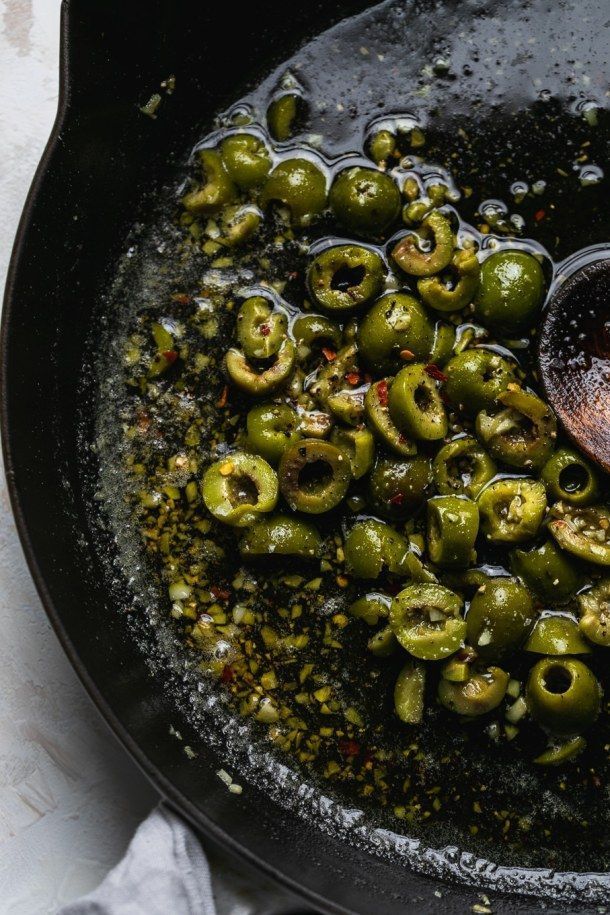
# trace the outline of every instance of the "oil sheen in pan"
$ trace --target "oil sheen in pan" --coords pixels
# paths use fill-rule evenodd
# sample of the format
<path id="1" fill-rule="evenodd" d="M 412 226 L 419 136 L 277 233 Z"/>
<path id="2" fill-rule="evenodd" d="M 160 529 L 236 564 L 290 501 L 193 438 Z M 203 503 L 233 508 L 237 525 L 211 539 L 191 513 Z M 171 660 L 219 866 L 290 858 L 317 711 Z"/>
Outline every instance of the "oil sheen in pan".
<path id="1" fill-rule="evenodd" d="M 583 128 L 582 108 L 604 105 L 604 88 L 595 79 L 606 61 L 603 0 L 584 19 L 577 4 L 562 4 L 561 15 L 549 16 L 546 3 L 494 3 L 384 3 L 314 39 L 240 102 L 260 108 L 286 69 L 297 75 L 313 104 L 304 140 L 323 136 L 323 152 L 332 158 L 346 154 L 372 123 L 388 113 L 419 118 L 431 140 L 426 157 L 452 169 L 455 179 L 476 189 L 471 203 L 459 209 L 474 222 L 474 207 L 486 199 L 507 198 L 510 186 L 520 179 L 546 181 L 546 199 L 556 204 L 537 237 L 557 259 L 571 252 L 574 236 L 590 246 L 604 240 L 609 220 L 593 194 L 570 207 L 575 188 L 558 171 L 571 175 Z M 463 761 L 464 813 L 440 828 L 430 823 L 412 839 L 401 834 L 401 823 L 377 810 L 360 808 L 352 798 L 331 793 L 328 786 L 307 781 L 286 759 L 274 756 L 243 720 L 232 717 L 222 698 L 191 672 L 166 620 L 165 595 L 149 573 L 137 540 L 129 535 L 125 506 L 121 500 L 120 453 L 117 417 L 121 415 L 123 392 L 112 380 L 121 338 L 136 311 L 197 278 L 186 266 L 162 272 L 177 240 L 176 231 L 163 217 L 164 206 L 170 213 L 180 175 L 175 185 L 149 201 L 144 223 L 135 229 L 105 306 L 108 331 L 99 350 L 100 405 L 98 446 L 102 467 L 98 498 L 120 546 L 122 565 L 133 581 L 137 598 L 131 636 L 140 640 L 154 670 L 173 677 L 177 700 L 199 723 L 202 739 L 226 749 L 227 764 L 245 781 L 256 780 L 278 801 L 365 848 L 430 873 L 475 882 L 480 887 L 540 892 L 572 899 L 582 889 L 589 901 L 603 901 L 610 885 L 604 878 L 585 879 L 574 871 L 607 869 L 610 854 L 605 806 L 595 790 L 563 791 L 558 778 L 532 771 L 530 764 L 511 757 L 510 771 L 494 745 Z M 476 820 L 468 800 L 468 786 L 485 780 L 490 795 L 510 791 L 526 815 L 545 815 L 551 825 L 548 847 L 492 845 L 469 830 Z M 601 164 L 608 136 L 606 112 L 602 110 L 590 160 Z M 576 827 L 583 818 L 595 824 L 595 841 L 588 842 Z M 443 779 L 439 750 L 425 761 Z M 566 43 L 573 49 L 573 64 L 566 65 Z"/>

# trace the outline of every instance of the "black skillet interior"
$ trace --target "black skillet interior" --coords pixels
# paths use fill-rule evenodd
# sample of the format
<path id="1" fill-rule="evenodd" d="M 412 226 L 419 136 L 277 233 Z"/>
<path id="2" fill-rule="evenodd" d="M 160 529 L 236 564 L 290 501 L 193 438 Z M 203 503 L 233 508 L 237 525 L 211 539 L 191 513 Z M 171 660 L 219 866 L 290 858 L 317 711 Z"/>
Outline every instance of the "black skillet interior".
<path id="1" fill-rule="evenodd" d="M 479 899 L 473 887 L 441 884 L 433 877 L 411 872 L 395 854 L 382 854 L 384 835 L 379 832 L 374 855 L 370 843 L 345 840 L 325 828 L 324 817 L 304 819 L 294 810 L 271 800 L 263 784 L 251 783 L 240 797 L 229 794 L 215 773 L 227 763 L 221 743 L 206 748 L 169 691 L 152 678 L 141 650 L 127 634 L 120 596 L 129 604 L 129 588 L 118 565 L 110 571 L 85 494 L 87 472 L 95 473 L 95 459 L 81 443 L 91 441 L 95 383 L 88 367 L 100 317 L 98 304 L 125 244 L 126 234 L 151 190 L 172 179 L 175 168 L 217 110 L 229 104 L 312 35 L 371 5 L 363 2 L 309 3 L 289 7 L 275 0 L 240 8 L 149 0 L 145 14 L 137 0 L 116 4 L 76 0 L 64 5 L 61 114 L 27 204 L 9 278 L 3 332 L 3 429 L 7 472 L 26 553 L 48 611 L 80 675 L 108 720 L 159 788 L 205 833 L 305 894 L 320 910 L 361 912 L 464 912 Z M 366 40 L 386 38 L 400 58 L 395 29 L 404 28 L 404 72 L 363 71 L 344 95 L 355 117 L 383 110 L 431 109 L 420 61 L 451 56 L 452 70 L 433 82 L 436 103 L 428 125 L 439 161 L 459 162 L 460 172 L 490 198 L 525 174 L 531 180 L 547 172 L 550 150 L 570 169 L 580 140 L 580 122 L 566 112 L 589 99 L 601 104 L 606 89 L 604 0 L 591 0 L 585 11 L 568 4 L 467 2 L 382 4 L 393 9 L 392 32 L 372 26 Z M 569 239 L 551 213 L 539 238 L 556 255 L 565 256 L 579 233 L 590 244 L 604 239 L 603 210 L 594 202 L 571 213 Z M 454 856 L 455 872 L 475 886 L 535 890 L 537 879 L 498 872 L 473 858 Z M 153 121 L 137 111 L 168 75 L 175 74 L 178 89 Z M 563 880 L 566 897 L 599 902 L 607 892 L 601 880 Z M 494 912 L 536 911 L 543 904 L 529 896 L 509 897 L 493 894 Z M 318 74 L 318 91 L 340 95 L 341 67 Z M 510 45 L 511 21 L 525 22 L 520 51 Z M 556 176 L 555 201 L 570 193 Z M 557 887 L 552 878 L 538 881 L 541 892 Z M 362 100 L 362 86 L 374 89 L 374 102 Z M 184 754 L 184 743 L 200 751 L 193 760 Z M 582 83 L 583 65 L 593 82 Z M 341 149 L 341 130 L 332 140 Z M 539 36 L 533 51 L 528 37 Z"/>

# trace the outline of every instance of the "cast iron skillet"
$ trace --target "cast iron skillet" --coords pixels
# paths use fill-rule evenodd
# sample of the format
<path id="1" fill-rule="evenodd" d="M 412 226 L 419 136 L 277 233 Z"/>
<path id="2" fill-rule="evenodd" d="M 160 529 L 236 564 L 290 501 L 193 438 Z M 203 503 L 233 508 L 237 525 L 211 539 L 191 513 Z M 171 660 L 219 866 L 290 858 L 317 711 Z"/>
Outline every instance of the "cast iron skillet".
<path id="1" fill-rule="evenodd" d="M 62 9 L 61 91 L 58 118 L 26 203 L 14 250 L 7 286 L 2 329 L 2 428 L 6 469 L 16 521 L 30 568 L 49 616 L 82 681 L 109 724 L 162 794 L 210 839 L 281 882 L 321 911 L 369 913 L 464 912 L 479 900 L 475 888 L 445 884 L 401 868 L 326 833 L 322 823 L 306 822 L 273 802 L 253 784 L 240 796 L 230 795 L 215 773 L 223 766 L 222 754 L 201 746 L 197 757 L 190 761 L 169 728 L 179 729 L 185 741 L 195 745 L 198 738 L 171 698 L 153 681 L 139 649 L 127 638 L 116 609 L 116 587 L 99 555 L 99 534 L 91 525 L 82 484 L 82 450 L 77 440 L 76 417 L 86 417 L 93 381 L 82 364 L 97 318 L 95 304 L 108 281 L 145 192 L 168 179 L 193 134 L 193 121 L 204 124 L 219 108 L 240 95 L 243 85 L 286 56 L 305 38 L 370 5 L 362 0 L 289 4 L 275 0 L 239 6 L 240 30 L 233 32 L 236 12 L 229 4 L 174 3 L 169 0 L 128 0 L 110 4 L 105 0 L 65 0 Z M 133 113 L 170 72 L 176 74 L 179 90 L 157 123 Z M 493 895 L 493 912 L 535 912 L 546 906 L 538 898 Z M 228 66 L 224 39 L 231 33 L 231 62 Z M 484 5 L 466 2 L 469 14 L 479 14 Z"/>

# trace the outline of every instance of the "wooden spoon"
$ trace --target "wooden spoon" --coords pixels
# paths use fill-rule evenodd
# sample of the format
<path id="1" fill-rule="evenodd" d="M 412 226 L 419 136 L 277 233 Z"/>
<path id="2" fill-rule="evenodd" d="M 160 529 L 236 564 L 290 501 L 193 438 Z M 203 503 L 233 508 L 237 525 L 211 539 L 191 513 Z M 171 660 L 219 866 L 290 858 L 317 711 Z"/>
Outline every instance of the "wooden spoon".
<path id="1" fill-rule="evenodd" d="M 567 279 L 555 292 L 543 316 L 538 355 L 541 380 L 548 403 L 552 406 L 567 433 L 580 448 L 606 471 L 610 473 L 610 260 L 606 259 L 584 266 Z"/>

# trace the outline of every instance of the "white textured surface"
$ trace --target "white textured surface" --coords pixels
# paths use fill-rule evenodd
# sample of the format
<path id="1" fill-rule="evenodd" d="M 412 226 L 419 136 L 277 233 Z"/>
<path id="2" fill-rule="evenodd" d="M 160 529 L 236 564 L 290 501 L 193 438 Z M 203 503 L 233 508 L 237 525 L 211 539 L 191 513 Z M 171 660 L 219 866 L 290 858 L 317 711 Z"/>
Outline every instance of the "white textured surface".
<path id="1" fill-rule="evenodd" d="M 0 912 L 21 915 L 48 912 L 95 886 L 121 855 L 139 821 L 157 800 L 154 792 L 112 736 L 87 697 L 50 628 L 30 578 L 16 536 L 2 476 L 0 492 Z M 19 216 L 34 171 L 54 119 L 57 97 L 59 0 L 0 0 L 0 285 L 1 289 Z"/>

